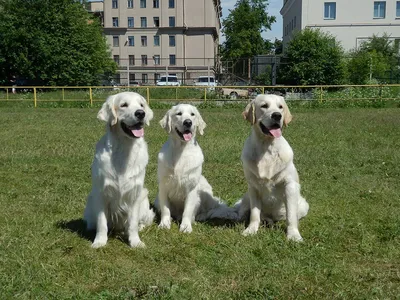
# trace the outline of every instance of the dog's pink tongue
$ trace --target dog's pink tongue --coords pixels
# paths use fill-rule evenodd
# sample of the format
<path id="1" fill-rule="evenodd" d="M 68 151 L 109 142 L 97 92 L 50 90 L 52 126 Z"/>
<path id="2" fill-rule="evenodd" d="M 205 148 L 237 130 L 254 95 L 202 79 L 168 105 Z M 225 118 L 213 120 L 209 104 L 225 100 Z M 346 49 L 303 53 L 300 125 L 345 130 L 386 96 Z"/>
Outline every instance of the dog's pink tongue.
<path id="1" fill-rule="evenodd" d="M 269 129 L 269 132 L 276 138 L 277 138 L 281 137 L 282 133 L 280 128 L 276 129 Z"/>
<path id="2" fill-rule="evenodd" d="M 192 137 L 192 133 L 184 133 L 183 136 L 185 141 L 189 141 Z"/>
<path id="3" fill-rule="evenodd" d="M 135 129 L 131 130 L 132 133 L 135 137 L 140 138 L 138 137 L 143 137 L 144 135 L 144 129 L 142 128 L 140 129 Z"/>

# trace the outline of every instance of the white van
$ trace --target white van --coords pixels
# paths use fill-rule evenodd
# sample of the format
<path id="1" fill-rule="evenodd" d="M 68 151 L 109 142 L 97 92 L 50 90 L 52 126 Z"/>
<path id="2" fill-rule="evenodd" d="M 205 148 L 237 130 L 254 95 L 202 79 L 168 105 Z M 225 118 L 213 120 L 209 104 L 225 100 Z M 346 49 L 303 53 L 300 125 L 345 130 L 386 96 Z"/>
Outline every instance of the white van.
<path id="1" fill-rule="evenodd" d="M 195 82 L 195 86 L 202 86 L 209 87 L 213 89 L 217 86 L 218 82 L 219 81 L 215 80 L 214 76 L 199 76 L 197 80 Z"/>
<path id="2" fill-rule="evenodd" d="M 178 79 L 176 75 L 167 75 L 169 76 L 164 75 L 160 77 L 160 78 L 156 83 L 157 86 L 179 86 L 181 85 L 179 80 Z"/>

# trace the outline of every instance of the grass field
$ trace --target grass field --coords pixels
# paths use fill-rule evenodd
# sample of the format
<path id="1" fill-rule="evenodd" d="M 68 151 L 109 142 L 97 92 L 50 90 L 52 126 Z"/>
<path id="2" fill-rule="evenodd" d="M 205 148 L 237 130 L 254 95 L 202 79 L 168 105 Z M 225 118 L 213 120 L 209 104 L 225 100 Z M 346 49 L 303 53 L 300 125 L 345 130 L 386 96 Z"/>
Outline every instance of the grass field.
<path id="1" fill-rule="evenodd" d="M 159 230 L 155 224 L 140 233 L 147 249 L 132 249 L 118 236 L 110 238 L 106 247 L 96 250 L 90 248 L 90 238 L 83 230 L 82 214 L 90 185 L 90 167 L 96 142 L 103 133 L 104 127 L 96 118 L 97 109 L 59 108 L 7 108 L 3 106 L 0 110 L 0 287 L 1 299 L 289 299 L 394 299 L 400 296 L 400 113 L 399 108 L 369 108 L 293 110 L 294 120 L 284 133 L 294 150 L 296 163 L 302 183 L 302 193 L 310 204 L 310 214 L 299 223 L 305 242 L 298 244 L 286 242 L 284 233 L 285 223 L 279 223 L 271 228 L 262 227 L 256 236 L 244 237 L 240 235 L 245 225 L 223 226 L 196 224 L 191 235 L 180 234 L 176 222 L 170 231 Z M 239 108 L 211 108 L 200 110 L 208 126 L 199 141 L 205 155 L 204 174 L 212 185 L 216 195 L 232 204 L 247 190 L 240 161 L 241 148 L 250 128 L 241 118 Z M 144 135 L 149 144 L 150 158 L 146 180 L 153 201 L 157 191 L 156 176 L 156 155 L 167 136 L 158 124 L 166 109 L 155 109 L 155 119 Z"/>

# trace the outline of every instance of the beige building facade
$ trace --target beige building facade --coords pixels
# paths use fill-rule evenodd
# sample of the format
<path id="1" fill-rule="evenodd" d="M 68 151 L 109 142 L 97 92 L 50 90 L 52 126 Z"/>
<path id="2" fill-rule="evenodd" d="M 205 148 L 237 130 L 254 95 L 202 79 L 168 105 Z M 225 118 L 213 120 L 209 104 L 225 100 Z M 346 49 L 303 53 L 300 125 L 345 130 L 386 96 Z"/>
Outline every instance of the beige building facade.
<path id="1" fill-rule="evenodd" d="M 400 40 L 400 1 L 392 0 L 383 1 L 365 0 L 338 0 L 334 1 L 312 0 L 283 0 L 283 6 L 280 12 L 283 17 L 283 40 L 284 50 L 294 33 L 305 28 L 318 28 L 331 34 L 336 37 L 347 51 L 359 47 L 362 43 L 373 35 L 382 36 L 385 32 L 394 40 Z"/>
<path id="2" fill-rule="evenodd" d="M 93 13 L 103 7 L 103 23 L 104 33 L 110 46 L 114 60 L 119 64 L 117 80 L 120 84 L 125 85 L 137 82 L 145 84 L 154 84 L 159 77 L 166 74 L 178 76 L 183 84 L 191 84 L 196 77 L 203 75 L 212 75 L 218 51 L 221 10 L 220 0 L 106 0 L 90 2 L 90 9 Z"/>

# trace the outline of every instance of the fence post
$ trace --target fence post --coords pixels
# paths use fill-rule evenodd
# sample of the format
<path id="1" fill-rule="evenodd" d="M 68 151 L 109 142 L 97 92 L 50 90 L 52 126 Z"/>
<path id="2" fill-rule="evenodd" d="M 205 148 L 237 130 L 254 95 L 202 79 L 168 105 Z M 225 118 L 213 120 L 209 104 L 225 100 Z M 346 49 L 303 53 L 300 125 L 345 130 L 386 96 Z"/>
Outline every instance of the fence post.
<path id="1" fill-rule="evenodd" d="M 178 89 L 176 86 L 176 93 L 175 98 L 177 99 L 175 99 L 177 102 L 178 98 Z"/>
<path id="2" fill-rule="evenodd" d="M 150 104 L 150 89 L 148 86 L 146 89 L 147 103 Z"/>
<path id="3" fill-rule="evenodd" d="M 262 90 L 262 94 L 265 94 L 265 87 L 263 85 Z"/>
<path id="4" fill-rule="evenodd" d="M 63 87 L 62 89 L 62 100 L 64 101 L 65 100 L 64 89 Z"/>
<path id="5" fill-rule="evenodd" d="M 36 87 L 34 87 L 34 106 L 36 109 L 37 105 L 37 100 L 36 91 Z"/>
<path id="6" fill-rule="evenodd" d="M 9 94 L 8 96 L 9 92 L 9 90 L 10 89 L 6 88 L 6 101 L 10 100 L 9 99 Z"/>
<path id="7" fill-rule="evenodd" d="M 89 91 L 90 101 L 90 105 L 92 108 L 93 104 L 92 91 L 92 87 L 89 87 Z"/>
<path id="8" fill-rule="evenodd" d="M 206 100 L 207 88 L 204 88 L 204 100 L 206 103 Z"/>
<path id="9" fill-rule="evenodd" d="M 320 103 L 322 103 L 323 99 L 323 89 L 321 85 L 320 87 Z"/>

